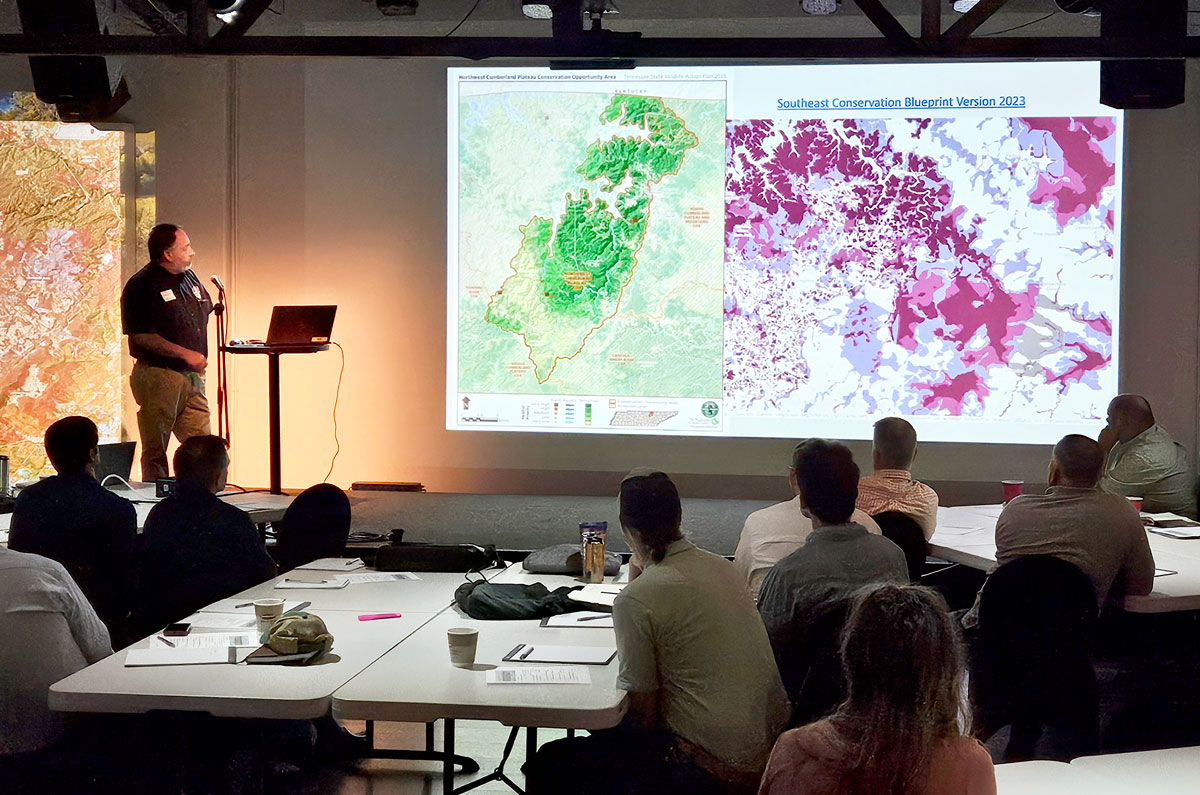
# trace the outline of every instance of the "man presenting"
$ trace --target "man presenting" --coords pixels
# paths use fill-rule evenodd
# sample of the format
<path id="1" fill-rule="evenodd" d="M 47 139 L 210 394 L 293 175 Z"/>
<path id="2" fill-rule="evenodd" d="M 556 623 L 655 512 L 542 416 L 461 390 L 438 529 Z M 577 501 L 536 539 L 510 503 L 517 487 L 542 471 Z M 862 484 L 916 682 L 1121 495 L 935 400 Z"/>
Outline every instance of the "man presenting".
<path id="1" fill-rule="evenodd" d="M 168 476 L 166 450 L 172 431 L 181 442 L 193 436 L 210 434 L 210 418 L 203 380 L 208 354 L 207 323 L 214 306 L 208 293 L 190 267 L 194 253 L 186 232 L 172 224 L 159 224 L 152 229 L 147 243 L 151 262 L 131 277 L 126 284 L 121 298 L 123 332 L 128 336 L 130 353 L 136 360 L 129 383 L 139 408 L 137 418 L 142 447 L 141 456 L 142 480 L 151 481 Z"/>

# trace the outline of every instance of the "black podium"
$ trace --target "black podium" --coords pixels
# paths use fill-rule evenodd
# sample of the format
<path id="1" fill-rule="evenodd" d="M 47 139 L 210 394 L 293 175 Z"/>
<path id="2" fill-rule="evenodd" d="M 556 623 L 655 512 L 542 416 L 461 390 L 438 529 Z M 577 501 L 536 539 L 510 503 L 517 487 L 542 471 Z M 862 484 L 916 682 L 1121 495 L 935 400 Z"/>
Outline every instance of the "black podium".
<path id="1" fill-rule="evenodd" d="M 266 355 L 268 359 L 269 413 L 270 458 L 270 494 L 283 494 L 281 487 L 281 463 L 279 358 L 285 354 L 306 354 L 329 350 L 329 344 L 296 345 L 241 344 L 221 346 L 220 351 L 232 354 L 253 354 Z"/>

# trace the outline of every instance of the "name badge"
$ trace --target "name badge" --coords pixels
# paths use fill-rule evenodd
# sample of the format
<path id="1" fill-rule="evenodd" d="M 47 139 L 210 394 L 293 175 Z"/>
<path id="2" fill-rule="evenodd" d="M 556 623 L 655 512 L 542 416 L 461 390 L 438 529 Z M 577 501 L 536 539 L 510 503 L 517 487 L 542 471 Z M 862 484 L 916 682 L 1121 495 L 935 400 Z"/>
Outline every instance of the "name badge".
<path id="1" fill-rule="evenodd" d="M 201 300 L 201 296 L 200 289 L 197 285 L 192 285 L 191 290 L 193 294 L 197 300 Z"/>
<path id="2" fill-rule="evenodd" d="M 173 290 L 167 290 L 161 291 L 160 295 L 164 302 L 170 302 L 176 300 L 176 296 Z"/>

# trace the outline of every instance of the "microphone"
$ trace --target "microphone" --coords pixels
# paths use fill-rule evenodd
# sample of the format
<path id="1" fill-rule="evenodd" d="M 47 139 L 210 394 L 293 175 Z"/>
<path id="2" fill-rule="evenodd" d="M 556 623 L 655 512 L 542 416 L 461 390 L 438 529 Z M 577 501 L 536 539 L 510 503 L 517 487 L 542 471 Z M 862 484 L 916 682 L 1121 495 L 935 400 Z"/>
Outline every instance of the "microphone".
<path id="1" fill-rule="evenodd" d="M 224 286 L 220 279 L 217 275 L 214 274 L 210 276 L 211 282 L 218 288 L 219 292 L 223 294 L 225 290 Z"/>

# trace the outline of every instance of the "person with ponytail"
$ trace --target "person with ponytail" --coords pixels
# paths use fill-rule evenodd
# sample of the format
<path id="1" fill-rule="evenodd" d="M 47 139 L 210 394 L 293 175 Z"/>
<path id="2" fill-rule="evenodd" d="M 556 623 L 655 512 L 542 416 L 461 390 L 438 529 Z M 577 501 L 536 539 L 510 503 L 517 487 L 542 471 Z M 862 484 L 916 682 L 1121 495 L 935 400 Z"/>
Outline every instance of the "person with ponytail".
<path id="1" fill-rule="evenodd" d="M 697 548 L 681 534 L 681 503 L 674 483 L 662 473 L 639 469 L 625 478 L 620 487 L 620 521 L 627 544 L 645 568 L 615 599 L 613 616 L 620 667 L 616 686 L 628 693 L 628 710 L 621 726 L 586 737 L 556 741 L 543 746 L 526 770 L 527 793 L 689 793 L 754 793 L 774 740 L 787 724 L 789 707 L 764 627 L 738 573 L 728 560 Z"/>
<path id="2" fill-rule="evenodd" d="M 830 717 L 784 733 L 774 747 L 758 795 L 994 795 L 996 788 L 993 765 L 987 751 L 968 735 L 968 715 L 962 704 L 963 658 L 959 637 L 941 596 L 928 588 L 906 585 L 868 586 L 857 595 L 841 646 L 848 697 Z"/>

